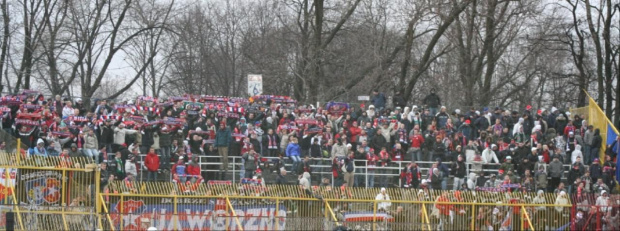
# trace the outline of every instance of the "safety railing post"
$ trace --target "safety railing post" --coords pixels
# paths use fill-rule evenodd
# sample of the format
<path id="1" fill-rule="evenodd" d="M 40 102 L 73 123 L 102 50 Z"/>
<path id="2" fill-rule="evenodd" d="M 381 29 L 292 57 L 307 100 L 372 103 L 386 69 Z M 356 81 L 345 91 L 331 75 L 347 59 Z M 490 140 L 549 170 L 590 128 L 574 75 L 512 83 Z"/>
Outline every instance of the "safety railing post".
<path id="1" fill-rule="evenodd" d="M 368 179 L 368 162 L 365 160 L 364 159 L 365 163 L 365 182 L 364 184 L 367 189 L 368 187 L 369 182 Z"/>
<path id="2" fill-rule="evenodd" d="M 174 230 L 178 230 L 178 196 L 176 195 L 174 195 L 173 198 L 173 217 L 172 216 L 173 222 L 173 226 Z"/>
<path id="3" fill-rule="evenodd" d="M 108 220 L 108 222 L 110 226 L 110 230 L 115 231 L 115 228 L 113 224 L 113 220 L 111 218 L 110 213 L 106 206 L 105 205 L 104 200 L 105 202 L 103 195 L 101 194 L 99 194 L 99 196 L 98 200 L 101 200 L 102 208 L 104 213 L 105 213 Z"/>
<path id="4" fill-rule="evenodd" d="M 119 218 L 120 222 L 118 223 L 120 223 L 119 230 L 122 230 L 124 226 L 123 227 L 124 217 L 124 197 L 122 194 L 120 197 L 120 212 L 119 210 L 120 214 Z"/>
<path id="5" fill-rule="evenodd" d="M 16 162 L 18 166 L 20 165 L 21 157 L 21 139 L 19 138 L 17 139 L 16 154 Z"/>
<path id="6" fill-rule="evenodd" d="M 235 175 L 236 175 L 235 171 L 236 167 L 236 158 L 233 158 L 232 170 L 231 174 L 232 172 L 232 182 L 234 185 L 236 181 L 235 180 Z M 225 178 L 225 174 L 222 178 L 224 180 Z"/>
<path id="7" fill-rule="evenodd" d="M 473 204 L 470 206 L 472 206 L 471 211 L 472 211 L 471 224 L 470 230 L 475 230 L 475 221 L 476 215 L 475 204 L 471 203 Z"/>
<path id="8" fill-rule="evenodd" d="M 275 229 L 275 230 L 279 230 L 278 213 L 279 211 L 279 198 L 276 198 L 276 201 L 274 213 Z"/>
<path id="9" fill-rule="evenodd" d="M 376 230 L 377 210 L 377 201 L 373 201 L 373 220 L 372 218 L 373 224 L 372 223 L 373 230 Z"/>
<path id="10" fill-rule="evenodd" d="M 95 196 L 97 195 L 101 192 L 100 187 L 100 175 L 101 173 L 98 167 L 99 166 L 95 166 L 94 172 L 95 174 L 95 192 L 90 196 L 95 202 L 95 211 L 98 217 L 99 229 L 104 229 L 102 228 L 101 211 L 101 201 Z"/>

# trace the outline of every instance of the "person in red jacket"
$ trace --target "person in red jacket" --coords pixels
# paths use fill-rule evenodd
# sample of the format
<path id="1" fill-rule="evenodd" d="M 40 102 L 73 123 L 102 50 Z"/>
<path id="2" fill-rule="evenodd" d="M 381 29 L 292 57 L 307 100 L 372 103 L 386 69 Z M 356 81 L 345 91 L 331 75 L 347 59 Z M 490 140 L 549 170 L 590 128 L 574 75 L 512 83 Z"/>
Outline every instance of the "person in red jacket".
<path id="1" fill-rule="evenodd" d="M 410 143 L 411 145 L 407 153 L 411 155 L 411 160 L 420 161 L 421 161 L 422 155 L 421 147 L 424 142 L 424 138 L 420 133 L 419 129 L 414 129 L 413 131 L 412 129 L 412 133 L 410 136 Z"/>
<path id="2" fill-rule="evenodd" d="M 201 175 L 201 170 L 200 166 L 198 162 L 198 157 L 194 157 L 188 164 L 187 167 L 187 171 L 186 171 L 188 178 L 189 181 L 195 182 L 200 179 L 202 178 Z"/>
<path id="3" fill-rule="evenodd" d="M 453 210 L 453 205 L 449 204 L 444 204 L 441 202 L 450 202 L 450 200 L 448 197 L 448 192 L 443 192 L 441 196 L 439 196 L 436 200 L 436 202 L 440 202 L 435 204 L 435 207 L 439 210 L 440 220 L 440 224 L 439 224 L 442 228 L 442 230 L 446 230 L 451 229 L 450 220 L 450 211 Z"/>
<path id="4" fill-rule="evenodd" d="M 362 129 L 359 127 L 358 126 L 357 121 L 353 121 L 352 124 L 353 125 L 349 127 L 349 144 L 350 142 L 353 146 L 353 148 L 356 148 L 356 144 L 358 136 L 361 134 Z"/>
<path id="5" fill-rule="evenodd" d="M 155 152 L 155 149 L 151 147 L 144 161 L 144 163 L 146 167 L 148 172 L 147 179 L 149 181 L 156 181 L 158 178 L 158 173 L 160 164 L 160 160 L 158 156 Z"/>

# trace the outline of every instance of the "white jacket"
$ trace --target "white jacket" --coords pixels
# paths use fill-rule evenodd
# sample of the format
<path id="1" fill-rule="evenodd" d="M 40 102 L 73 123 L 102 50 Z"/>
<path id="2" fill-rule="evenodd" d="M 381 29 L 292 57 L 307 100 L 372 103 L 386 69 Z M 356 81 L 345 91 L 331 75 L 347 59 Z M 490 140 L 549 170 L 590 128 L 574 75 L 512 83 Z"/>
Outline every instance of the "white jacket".
<path id="1" fill-rule="evenodd" d="M 514 124 L 512 132 L 513 136 L 519 132 L 522 127 L 522 125 L 524 121 L 524 119 L 523 118 L 519 118 L 519 121 L 515 124 Z"/>
<path id="2" fill-rule="evenodd" d="M 129 133 L 129 135 L 137 133 L 137 131 L 135 130 L 123 128 L 122 129 L 117 127 L 115 128 L 114 129 L 114 144 L 120 145 L 124 143 L 125 143 L 125 138 Z"/>
<path id="3" fill-rule="evenodd" d="M 387 211 L 388 211 L 390 206 L 391 206 L 390 198 L 388 194 L 386 193 L 385 195 L 381 193 L 380 193 L 376 196 L 375 200 L 379 201 L 379 200 L 384 201 L 386 202 L 378 202 L 377 207 L 377 209 L 383 209 Z"/>
<path id="4" fill-rule="evenodd" d="M 131 173 L 135 178 L 137 175 L 137 168 L 135 163 L 127 161 L 125 165 L 125 172 L 126 174 L 130 174 Z"/>
<path id="5" fill-rule="evenodd" d="M 500 163 L 494 151 L 488 148 L 484 150 L 481 155 L 482 161 L 485 164 L 491 163 L 492 159 L 495 163 Z"/>
<path id="6" fill-rule="evenodd" d="M 576 162 L 576 158 L 579 157 L 583 160 L 583 154 L 580 149 L 581 149 L 581 146 L 576 144 L 575 149 L 572 153 L 571 158 L 571 164 L 574 164 Z"/>

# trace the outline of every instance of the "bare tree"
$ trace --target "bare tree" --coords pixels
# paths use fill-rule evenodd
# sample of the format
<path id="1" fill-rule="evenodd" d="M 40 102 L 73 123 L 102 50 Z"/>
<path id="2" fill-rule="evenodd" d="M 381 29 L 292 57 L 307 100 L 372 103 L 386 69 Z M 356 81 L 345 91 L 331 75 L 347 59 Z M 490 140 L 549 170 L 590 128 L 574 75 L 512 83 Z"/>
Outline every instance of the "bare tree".
<path id="1" fill-rule="evenodd" d="M 171 56 L 167 55 L 175 50 L 176 45 L 172 41 L 171 29 L 167 24 L 176 1 L 172 1 L 166 5 L 159 3 L 155 0 L 148 0 L 143 2 L 137 1 L 131 16 L 135 18 L 135 21 L 145 27 L 158 24 L 162 25 L 161 27 L 153 30 L 146 31 L 141 35 L 131 41 L 125 50 L 132 67 L 137 73 L 149 60 L 152 56 L 154 61 L 151 61 L 145 71 L 141 73 L 140 77 L 142 81 L 137 85 L 141 85 L 143 95 L 159 96 L 164 86 L 166 76 L 169 70 L 171 60 Z M 166 53 L 161 51 L 166 49 Z M 168 45 L 165 47 L 161 44 Z"/>
<path id="2" fill-rule="evenodd" d="M 10 31 L 9 24 L 10 26 L 9 7 L 7 4 L 7 0 L 3 0 L 0 3 L 0 9 L 2 16 L 3 25 L 2 30 L 2 35 L 1 39 L 2 39 L 0 50 L 0 82 L 2 81 L 3 77 L 7 78 L 7 89 L 11 89 L 10 81 L 8 81 L 8 76 L 4 75 L 5 71 L 6 61 L 8 50 L 10 35 Z M 3 90 L 5 86 L 0 83 L 0 95 Z"/>

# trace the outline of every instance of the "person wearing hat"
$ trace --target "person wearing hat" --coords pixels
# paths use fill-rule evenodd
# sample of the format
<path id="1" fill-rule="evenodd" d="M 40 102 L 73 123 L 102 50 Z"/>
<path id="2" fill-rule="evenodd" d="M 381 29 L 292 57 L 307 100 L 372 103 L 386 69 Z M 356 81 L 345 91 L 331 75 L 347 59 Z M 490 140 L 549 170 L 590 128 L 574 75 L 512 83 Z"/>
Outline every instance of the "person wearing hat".
<path id="1" fill-rule="evenodd" d="M 450 118 L 450 115 L 445 111 L 447 110 L 445 106 L 441 106 L 440 112 L 435 115 L 435 118 L 437 122 L 437 128 L 438 130 L 445 129 L 449 118 Z"/>
<path id="2" fill-rule="evenodd" d="M 551 179 L 549 183 L 551 188 L 553 188 L 557 187 L 560 183 L 561 179 L 563 176 L 564 171 L 562 162 L 560 162 L 559 158 L 555 157 L 551 162 L 548 167 L 549 175 Z"/>
<path id="3" fill-rule="evenodd" d="M 473 140 L 474 136 L 473 131 L 474 133 L 474 131 L 471 126 L 471 120 L 469 119 L 464 119 L 464 123 L 459 126 L 458 131 L 460 133 L 467 139 L 465 140 Z"/>
<path id="4" fill-rule="evenodd" d="M 28 150 L 28 154 L 30 155 L 43 156 L 47 157 L 48 155 L 48 153 L 45 147 L 45 141 L 44 143 L 43 139 L 39 138 L 35 147 L 33 147 Z"/>
<path id="5" fill-rule="evenodd" d="M 76 143 L 72 143 L 70 147 L 70 149 L 68 155 L 70 157 L 82 157 L 83 155 L 81 151 L 80 150 L 79 151 Z"/>
<path id="6" fill-rule="evenodd" d="M 485 182 L 484 187 L 487 188 L 495 188 L 501 185 L 502 181 L 498 180 L 495 174 L 491 174 L 489 177 L 489 179 Z"/>
<path id="7" fill-rule="evenodd" d="M 590 177 L 591 175 L 592 179 L 597 179 L 602 178 L 602 168 L 600 164 L 600 162 L 598 158 L 594 158 L 593 162 L 589 167 Z"/>
<path id="8" fill-rule="evenodd" d="M 465 159 L 462 154 L 457 156 L 457 161 L 453 162 L 450 168 L 451 169 L 451 173 L 454 177 L 453 186 L 453 190 L 457 190 L 459 186 L 465 183 L 465 179 L 467 172 L 466 166 L 465 163 Z"/>
<path id="9" fill-rule="evenodd" d="M 430 112 L 432 115 L 436 115 L 438 112 L 439 106 L 441 105 L 441 101 L 440 97 L 436 94 L 435 93 L 435 88 L 431 88 L 430 90 L 430 94 L 429 94 L 423 99 L 423 103 L 425 106 L 425 107 L 429 108 Z"/>
<path id="10" fill-rule="evenodd" d="M 378 201 L 377 204 L 377 211 L 388 212 L 391 206 L 391 203 L 390 198 L 386 191 L 386 188 L 382 188 L 381 187 L 380 192 L 375 198 L 376 201 Z"/>
<path id="11" fill-rule="evenodd" d="M 499 161 L 493 149 L 497 147 L 496 146 L 495 144 L 490 144 L 492 145 L 488 145 L 486 149 L 484 149 L 481 155 L 482 159 L 482 162 L 485 164 L 489 164 L 493 163 L 495 164 L 499 164 Z"/>
<path id="12" fill-rule="evenodd" d="M 510 156 L 506 156 L 504 161 L 501 165 L 499 169 L 505 171 L 503 172 L 514 171 L 514 164 L 512 162 L 512 157 Z"/>

